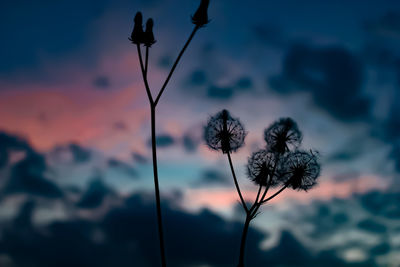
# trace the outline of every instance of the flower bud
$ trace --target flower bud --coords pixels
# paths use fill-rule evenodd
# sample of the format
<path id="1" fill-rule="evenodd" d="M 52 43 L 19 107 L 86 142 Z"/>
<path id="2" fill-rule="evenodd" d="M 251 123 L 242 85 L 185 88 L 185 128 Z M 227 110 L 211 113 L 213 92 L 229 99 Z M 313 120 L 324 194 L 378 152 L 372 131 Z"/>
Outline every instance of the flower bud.
<path id="1" fill-rule="evenodd" d="M 146 28 L 143 37 L 143 42 L 145 46 L 150 47 L 156 42 L 155 37 L 154 39 L 153 28 L 154 22 L 152 18 L 148 19 L 146 23 Z"/>
<path id="2" fill-rule="evenodd" d="M 192 23 L 198 26 L 199 27 L 201 27 L 209 23 L 207 11 L 209 3 L 209 0 L 201 0 L 201 2 L 197 10 L 193 16 L 191 17 L 192 19 Z"/>
<path id="3" fill-rule="evenodd" d="M 137 12 L 134 19 L 134 26 L 133 30 L 129 39 L 133 44 L 139 44 L 143 43 L 144 35 L 142 23 L 142 14 L 141 12 Z"/>

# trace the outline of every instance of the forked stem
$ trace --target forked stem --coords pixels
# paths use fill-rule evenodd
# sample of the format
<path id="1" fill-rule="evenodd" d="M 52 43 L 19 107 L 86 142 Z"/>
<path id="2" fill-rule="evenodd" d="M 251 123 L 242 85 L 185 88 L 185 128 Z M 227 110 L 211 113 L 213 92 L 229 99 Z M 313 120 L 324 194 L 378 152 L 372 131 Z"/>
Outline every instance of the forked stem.
<path id="1" fill-rule="evenodd" d="M 192 32 L 181 51 L 180 52 L 171 69 L 166 79 L 157 96 L 154 102 L 155 106 L 157 105 L 160 99 L 160 98 L 164 91 L 173 73 L 183 54 L 193 38 L 195 34 L 200 27 L 196 25 Z"/>
<path id="2" fill-rule="evenodd" d="M 148 70 L 149 47 L 146 46 L 145 58 L 145 62 L 143 62 L 141 51 L 140 44 L 137 44 L 137 50 L 139 58 L 140 66 L 143 79 L 146 91 L 150 105 L 151 113 L 151 133 L 152 153 L 153 169 L 154 179 L 155 193 L 157 214 L 158 230 L 159 240 L 161 259 L 161 263 L 162 267 L 166 267 L 166 261 L 163 230 L 162 219 L 161 204 L 159 184 L 158 174 L 157 159 L 156 134 L 156 108 L 157 104 L 169 81 L 177 65 L 184 52 L 196 33 L 200 26 L 196 26 L 182 49 L 179 54 L 166 79 L 155 101 L 153 99 L 147 78 Z"/>

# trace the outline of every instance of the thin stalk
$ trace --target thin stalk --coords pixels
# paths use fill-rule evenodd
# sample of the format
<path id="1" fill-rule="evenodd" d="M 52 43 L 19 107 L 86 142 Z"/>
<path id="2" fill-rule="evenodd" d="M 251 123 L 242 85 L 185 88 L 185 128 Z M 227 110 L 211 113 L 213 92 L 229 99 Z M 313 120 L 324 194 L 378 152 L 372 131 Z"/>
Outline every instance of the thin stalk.
<path id="1" fill-rule="evenodd" d="M 147 78 L 147 74 L 146 74 L 143 62 L 141 51 L 140 44 L 137 44 L 137 50 L 139 58 L 141 70 L 142 72 L 143 79 L 145 86 L 146 91 L 150 104 L 151 108 L 154 104 L 152 96 L 149 85 L 148 84 Z"/>
<path id="2" fill-rule="evenodd" d="M 166 79 L 157 96 L 154 102 L 154 104 L 156 107 L 158 103 L 160 98 L 164 91 L 174 71 L 177 65 L 186 49 L 193 38 L 195 34 L 200 27 L 196 25 L 192 32 L 181 51 L 180 52 L 171 69 Z"/>
<path id="3" fill-rule="evenodd" d="M 161 204 L 159 188 L 158 173 L 157 162 L 156 145 L 155 116 L 155 106 L 151 104 L 151 129 L 152 151 L 153 166 L 154 178 L 155 192 L 156 202 L 157 214 L 158 226 L 158 230 L 160 247 L 161 259 L 161 263 L 163 267 L 166 267 L 166 262 L 164 242 L 163 228 L 162 223 Z"/>
<path id="4" fill-rule="evenodd" d="M 193 38 L 195 34 L 200 27 L 196 26 L 178 56 L 165 81 L 157 96 L 154 102 L 149 85 L 147 79 L 148 67 L 149 47 L 146 47 L 145 58 L 145 64 L 143 61 L 141 51 L 140 44 L 137 44 L 137 50 L 139 58 L 141 70 L 146 91 L 149 100 L 151 111 L 151 129 L 152 151 L 153 166 L 154 178 L 155 192 L 157 213 L 158 229 L 162 267 L 166 267 L 166 262 L 164 240 L 162 221 L 161 206 L 160 194 L 158 176 L 156 145 L 156 132 L 155 128 L 156 108 L 157 104 L 169 81 L 179 61 L 187 47 Z"/>
<path id="5" fill-rule="evenodd" d="M 146 46 L 145 61 L 144 73 L 147 79 L 148 68 L 148 64 L 149 52 L 149 48 L 150 47 Z"/>
<path id="6" fill-rule="evenodd" d="M 233 165 L 230 153 L 229 152 L 225 153 L 227 154 L 230 166 L 230 167 L 232 174 L 235 185 L 236 188 L 241 201 L 241 203 L 243 207 L 247 214 L 249 211 L 244 200 L 242 195 L 240 189 L 236 176 L 233 166 Z"/>
<path id="7" fill-rule="evenodd" d="M 251 219 L 251 217 L 249 217 L 249 214 L 247 214 L 245 223 L 243 229 L 241 240 L 240 253 L 238 267 L 244 267 L 244 261 L 245 247 L 248 231 Z"/>
<path id="8" fill-rule="evenodd" d="M 281 189 L 271 196 L 264 200 L 264 199 L 259 203 L 263 204 L 267 202 L 275 197 L 288 187 L 289 184 L 286 184 L 286 185 L 281 188 Z"/>

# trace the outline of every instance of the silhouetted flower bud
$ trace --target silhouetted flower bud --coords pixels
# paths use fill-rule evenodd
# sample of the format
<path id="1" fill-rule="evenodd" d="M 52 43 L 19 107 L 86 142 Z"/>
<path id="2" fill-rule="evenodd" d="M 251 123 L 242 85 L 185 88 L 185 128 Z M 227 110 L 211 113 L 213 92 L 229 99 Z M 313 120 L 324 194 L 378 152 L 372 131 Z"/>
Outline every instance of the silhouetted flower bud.
<path id="1" fill-rule="evenodd" d="M 154 23 L 152 18 L 148 19 L 146 23 L 146 28 L 143 37 L 144 37 L 143 40 L 144 45 L 148 47 L 151 47 L 156 41 L 154 37 L 153 31 L 153 27 Z"/>
<path id="2" fill-rule="evenodd" d="M 280 183 L 274 173 L 276 168 L 277 160 L 276 154 L 263 149 L 253 153 L 251 157 L 248 160 L 247 169 L 247 173 L 248 177 L 258 185 L 268 186 L 274 187 Z"/>
<path id="3" fill-rule="evenodd" d="M 275 122 L 265 130 L 264 134 L 264 138 L 267 144 L 269 150 L 276 153 L 283 154 L 288 151 L 292 149 L 296 149 L 300 144 L 302 140 L 302 134 L 298 128 L 297 123 L 290 118 L 281 118 L 280 120 Z"/>
<path id="4" fill-rule="evenodd" d="M 144 35 L 142 21 L 142 14 L 141 12 L 137 12 L 134 19 L 134 26 L 133 30 L 129 39 L 133 44 L 139 44 L 143 43 Z"/>
<path id="5" fill-rule="evenodd" d="M 207 11 L 209 3 L 209 0 L 201 0 L 201 2 L 197 10 L 193 16 L 192 17 L 192 23 L 198 26 L 199 27 L 201 27 L 209 23 Z"/>
<path id="6" fill-rule="evenodd" d="M 246 134 L 244 128 L 238 119 L 232 118 L 227 110 L 222 110 L 222 111 L 211 117 L 205 127 L 204 136 L 206 142 L 208 146 L 212 149 L 216 150 L 220 150 L 224 153 L 228 153 L 232 151 L 235 151 L 243 145 Z"/>
<path id="7" fill-rule="evenodd" d="M 278 172 L 279 180 L 286 185 L 296 190 L 304 190 L 306 191 L 311 188 L 316 184 L 316 180 L 320 174 L 320 164 L 317 156 L 317 152 L 309 151 L 311 152 L 301 151 L 298 150 L 293 152 L 289 152 L 281 162 L 279 168 Z"/>

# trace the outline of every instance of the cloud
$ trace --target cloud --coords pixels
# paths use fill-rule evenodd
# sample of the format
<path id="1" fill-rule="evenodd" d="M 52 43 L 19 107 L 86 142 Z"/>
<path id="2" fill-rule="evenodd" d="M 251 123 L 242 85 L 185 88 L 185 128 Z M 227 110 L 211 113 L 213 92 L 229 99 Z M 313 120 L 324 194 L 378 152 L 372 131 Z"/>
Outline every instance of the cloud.
<path id="1" fill-rule="evenodd" d="M 102 75 L 97 77 L 93 80 L 93 84 L 95 88 L 102 90 L 110 88 L 111 84 L 109 77 Z"/>
<path id="2" fill-rule="evenodd" d="M 69 143 L 71 144 L 59 145 L 58 145 L 53 148 L 51 153 L 50 153 L 52 157 L 59 160 L 63 160 L 64 159 L 73 163 L 78 164 L 82 164 L 87 163 L 91 160 L 92 156 L 92 151 L 76 143 Z"/>
<path id="3" fill-rule="evenodd" d="M 168 134 L 161 134 L 156 136 L 156 141 L 157 147 L 162 148 L 166 148 L 171 146 L 175 144 L 176 141 L 175 141 L 174 137 Z M 151 148 L 151 140 L 149 139 L 147 143 L 149 148 L 150 146 Z"/>
<path id="4" fill-rule="evenodd" d="M 206 72 L 200 69 L 199 70 L 195 70 L 190 74 L 188 83 L 193 86 L 200 86 L 205 85 L 207 81 L 207 77 Z"/>
<path id="5" fill-rule="evenodd" d="M 251 26 L 251 30 L 254 35 L 255 36 L 257 41 L 265 45 L 269 45 L 275 47 L 281 47 L 286 45 L 287 41 L 282 31 L 278 26 L 264 23 L 265 24 L 259 24 L 252 27 Z"/>
<path id="6" fill-rule="evenodd" d="M 367 219 L 360 221 L 356 226 L 362 230 L 373 233 L 383 233 L 387 231 L 387 230 L 386 226 L 375 221 L 371 219 Z"/>
<path id="7" fill-rule="evenodd" d="M 222 100 L 226 100 L 231 99 L 234 95 L 234 88 L 229 86 L 222 87 L 220 86 L 212 85 L 207 88 L 207 96 L 210 98 Z"/>
<path id="8" fill-rule="evenodd" d="M 77 144 L 73 143 L 74 144 L 69 144 L 68 147 L 70 150 L 72 154 L 74 162 L 77 163 L 85 163 L 91 160 L 91 151 Z"/>
<path id="9" fill-rule="evenodd" d="M 115 195 L 114 191 L 107 186 L 102 180 L 101 177 L 94 177 L 90 182 L 88 187 L 76 205 L 80 208 L 89 209 L 97 208 L 101 206 L 106 196 L 111 195 Z"/>
<path id="10" fill-rule="evenodd" d="M 132 155 L 133 160 L 138 163 L 140 164 L 144 164 L 148 163 L 149 159 L 145 156 L 140 153 L 136 152 L 133 152 Z"/>
<path id="11" fill-rule="evenodd" d="M 57 198 L 62 196 L 62 192 L 56 184 L 47 178 L 45 174 L 48 169 L 48 167 L 44 156 L 35 151 L 25 140 L 19 137 L 2 132 L 0 134 L 0 167 L 6 166 L 9 162 L 9 152 L 15 150 L 25 152 L 24 156 L 21 160 L 10 166 L 10 174 L 5 183 L 2 194 L 6 195 L 15 194 L 28 194 L 51 198 Z"/>
<path id="12" fill-rule="evenodd" d="M 370 249 L 369 252 L 370 253 L 373 255 L 378 256 L 384 255 L 390 252 L 391 251 L 391 247 L 389 243 L 387 242 L 383 242 L 379 244 Z"/>
<path id="13" fill-rule="evenodd" d="M 128 175 L 132 178 L 136 178 L 135 179 L 139 177 L 139 175 L 136 169 L 129 164 L 115 158 L 110 158 L 107 162 L 108 166 L 113 169 L 120 171 Z"/>
<path id="14" fill-rule="evenodd" d="M 236 88 L 240 90 L 247 90 L 252 88 L 253 87 L 253 83 L 251 78 L 246 76 L 242 76 L 244 77 L 239 78 L 236 83 Z"/>
<path id="15" fill-rule="evenodd" d="M 8 256 L 15 265 L 20 266 L 36 265 L 45 267 L 50 266 L 108 266 L 113 265 L 122 266 L 155 266 L 159 264 L 157 236 L 154 211 L 155 205 L 151 196 L 144 193 L 136 193 L 124 199 L 120 205 L 109 210 L 100 221 L 81 218 L 72 218 L 60 221 L 54 221 L 38 228 L 32 223 L 34 205 L 27 203 L 23 205 L 16 220 L 22 220 L 26 226 L 23 231 L 14 224 L 5 224 L 0 243 L 0 253 Z M 169 265 L 178 267 L 206 265 L 213 266 L 234 266 L 237 262 L 237 258 L 242 227 L 242 223 L 228 221 L 208 210 L 203 210 L 197 213 L 189 213 L 172 205 L 173 199 L 163 199 L 163 208 L 165 235 Z M 326 251 L 319 253 L 312 252 L 297 239 L 293 234 L 287 231 L 283 231 L 277 245 L 266 251 L 260 250 L 260 242 L 266 236 L 254 228 L 250 227 L 247 241 L 246 262 L 250 266 L 275 266 L 279 265 L 292 266 L 348 266 L 336 257 L 334 251 Z"/>
<path id="16" fill-rule="evenodd" d="M 389 219 L 400 219 L 400 207 L 398 204 L 400 200 L 400 192 L 388 192 L 372 191 L 365 194 L 359 196 L 359 200 L 362 207 L 372 215 L 379 216 Z"/>
<path id="17" fill-rule="evenodd" d="M 384 15 L 376 20 L 371 20 L 367 21 L 364 25 L 365 30 L 370 33 L 377 36 L 382 37 L 394 39 L 400 39 L 400 14 L 399 12 L 389 11 Z"/>
<path id="18" fill-rule="evenodd" d="M 63 194 L 61 190 L 55 183 L 50 180 L 44 175 L 47 170 L 47 165 L 44 156 L 41 155 L 34 152 L 28 152 L 24 159 L 15 164 L 11 169 L 11 174 L 7 183 L 4 189 L 3 193 L 8 194 L 27 194 L 45 197 L 48 198 L 60 198 Z"/>
<path id="19" fill-rule="evenodd" d="M 193 152 L 197 150 L 198 144 L 194 138 L 193 138 L 189 135 L 184 135 L 182 139 L 182 142 L 184 147 L 187 152 Z"/>
<path id="20" fill-rule="evenodd" d="M 21 138 L 4 132 L 0 132 L 0 168 L 4 167 L 8 164 L 9 160 L 9 152 L 15 150 L 13 151 L 17 151 L 19 150 L 31 152 L 33 150 L 30 146 L 25 140 Z"/>
<path id="21" fill-rule="evenodd" d="M 201 174 L 200 178 L 193 183 L 193 185 L 197 187 L 202 186 L 224 186 L 231 185 L 232 183 L 231 179 L 223 173 L 217 170 L 213 169 L 207 169 L 209 170 L 204 170 Z"/>
<path id="22" fill-rule="evenodd" d="M 36 207 L 36 203 L 32 200 L 28 200 L 22 204 L 18 213 L 15 218 L 14 217 L 13 223 L 15 227 L 21 229 L 25 229 L 32 226 L 32 223 L 33 213 Z"/>
<path id="23" fill-rule="evenodd" d="M 338 46 L 328 47 L 313 47 L 305 45 L 293 45 L 287 53 L 284 60 L 282 73 L 269 79 L 270 86 L 275 91 L 281 94 L 285 94 L 304 91 L 311 94 L 316 105 L 325 110 L 335 117 L 345 121 L 350 121 L 358 119 L 366 120 L 370 117 L 371 102 L 362 92 L 363 74 L 363 67 L 357 57 L 343 47 Z"/>

